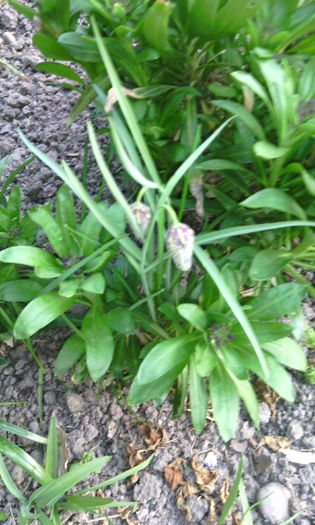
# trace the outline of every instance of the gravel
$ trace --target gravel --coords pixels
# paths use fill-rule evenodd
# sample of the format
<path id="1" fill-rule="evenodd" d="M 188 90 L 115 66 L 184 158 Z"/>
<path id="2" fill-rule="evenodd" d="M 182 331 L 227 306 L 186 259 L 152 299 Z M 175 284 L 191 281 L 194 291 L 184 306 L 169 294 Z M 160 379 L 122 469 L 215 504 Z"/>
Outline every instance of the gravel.
<path id="1" fill-rule="evenodd" d="M 295 450 L 311 450 L 315 448 L 314 435 L 314 393 L 301 374 L 293 374 L 298 397 L 294 405 L 279 399 L 274 412 L 266 402 L 260 402 L 261 427 L 256 430 L 243 410 L 236 437 L 227 444 L 222 441 L 210 416 L 203 432 L 197 436 L 192 429 L 188 410 L 176 421 L 171 419 L 171 405 L 168 400 L 159 408 L 148 402 L 134 408 L 134 416 L 108 386 L 101 391 L 89 380 L 83 385 L 73 385 L 67 375 L 57 382 L 53 374 L 53 362 L 65 336 L 65 332 L 45 331 L 34 345 L 45 367 L 46 373 L 43 390 L 43 419 L 39 420 L 37 395 L 38 371 L 36 364 L 23 346 L 18 343 L 13 349 L 3 348 L 7 363 L 1 367 L 0 402 L 20 401 L 22 405 L 0 406 L 0 416 L 32 431 L 46 435 L 49 421 L 52 415 L 56 415 L 60 426 L 66 434 L 72 460 L 79 460 L 84 452 L 91 451 L 97 456 L 112 455 L 112 460 L 104 469 L 104 474 L 91 476 L 91 484 L 129 468 L 125 452 L 127 444 L 139 449 L 146 448 L 139 431 L 139 418 L 150 424 L 162 427 L 169 433 L 166 442 L 157 449 L 147 471 L 139 473 L 139 480 L 133 484 L 126 480 L 104 490 L 104 496 L 112 496 L 120 500 L 136 500 L 141 503 L 135 513 L 129 516 L 130 522 L 139 525 L 186 525 L 187 521 L 183 512 L 176 507 L 176 491 L 171 492 L 164 477 L 164 468 L 176 458 L 184 458 L 184 480 L 196 483 L 190 461 L 196 454 L 203 467 L 218 471 L 218 478 L 212 496 L 219 512 L 220 504 L 220 490 L 226 479 L 233 481 L 240 457 L 244 456 L 244 482 L 250 503 L 256 502 L 258 490 L 270 483 L 277 483 L 289 491 L 290 497 L 288 502 L 290 515 L 301 509 L 307 509 L 292 523 L 310 525 L 315 517 L 314 494 L 311 485 L 315 483 L 314 465 L 291 464 L 281 453 L 259 444 L 264 436 L 279 435 L 289 437 Z M 15 133 L 18 125 L 35 144 L 57 160 L 64 157 L 78 174 L 82 166 L 81 154 L 84 143 L 85 123 L 88 116 L 88 111 L 67 129 L 64 122 L 77 95 L 47 82 L 56 80 L 34 69 L 34 65 L 42 59 L 31 44 L 32 24 L 5 6 L 0 23 L 1 34 L 0 47 L 1 57 L 19 70 L 25 78 L 20 78 L 1 66 L 0 91 L 2 110 L 0 117 L 0 156 L 10 155 L 10 168 L 14 168 L 30 155 Z M 17 179 L 23 190 L 25 206 L 45 202 L 53 197 L 59 182 L 49 169 L 36 160 L 24 169 Z M 209 494 L 199 493 L 188 496 L 185 501 L 191 512 L 193 525 L 207 525 L 209 510 Z M 5 523 L 12 525 L 17 521 L 18 507 L 15 500 L 0 483 L 0 508 L 10 516 Z M 35 487 L 23 470 L 8 463 L 9 469 L 16 481 L 27 494 Z M 62 521 L 73 524 L 85 524 L 94 517 L 81 512 L 75 515 L 65 511 Z M 43 446 L 16 439 L 26 450 L 42 462 Z M 96 191 L 99 185 L 99 173 L 92 165 L 89 182 L 90 192 Z M 253 512 L 255 525 L 267 525 L 272 523 L 256 508 Z M 310 320 L 315 318 L 311 301 L 306 304 L 306 313 Z M 126 520 L 115 518 L 116 525 L 127 524 Z"/>

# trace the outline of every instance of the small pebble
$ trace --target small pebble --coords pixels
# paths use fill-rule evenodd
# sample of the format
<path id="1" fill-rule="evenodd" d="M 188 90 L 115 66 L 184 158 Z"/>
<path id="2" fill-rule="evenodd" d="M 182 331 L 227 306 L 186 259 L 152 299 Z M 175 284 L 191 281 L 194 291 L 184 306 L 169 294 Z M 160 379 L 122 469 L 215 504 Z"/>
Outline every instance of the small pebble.
<path id="1" fill-rule="evenodd" d="M 257 499 L 265 498 L 259 505 L 260 510 L 264 518 L 268 519 L 271 524 L 277 525 L 284 520 L 288 519 L 289 515 L 289 496 L 290 494 L 287 488 L 280 484 L 275 482 L 271 482 L 264 486 L 259 490 L 257 495 Z"/>
<path id="2" fill-rule="evenodd" d="M 3 33 L 2 36 L 3 39 L 6 44 L 12 47 L 15 47 L 16 45 L 16 40 L 13 34 L 7 31 Z"/>
<path id="3" fill-rule="evenodd" d="M 66 401 L 68 408 L 71 413 L 75 413 L 81 411 L 84 407 L 84 402 L 82 398 L 78 394 L 72 393 L 67 393 L 66 397 Z"/>
<path id="4" fill-rule="evenodd" d="M 304 434 L 304 432 L 302 424 L 297 420 L 293 420 L 289 423 L 288 428 L 287 437 L 292 440 L 298 440 L 302 438 Z"/>
<path id="5" fill-rule="evenodd" d="M 262 402 L 260 403 L 259 404 L 259 415 L 260 423 L 262 424 L 266 424 L 269 422 L 271 415 L 271 411 L 269 406 L 266 402 Z"/>

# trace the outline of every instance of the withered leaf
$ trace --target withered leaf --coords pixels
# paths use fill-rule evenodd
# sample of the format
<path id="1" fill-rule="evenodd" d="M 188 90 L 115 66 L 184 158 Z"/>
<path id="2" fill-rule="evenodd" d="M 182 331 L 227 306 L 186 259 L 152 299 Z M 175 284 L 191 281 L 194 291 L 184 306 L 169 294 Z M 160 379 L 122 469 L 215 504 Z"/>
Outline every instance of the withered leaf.
<path id="1" fill-rule="evenodd" d="M 191 521 L 192 519 L 192 515 L 190 507 L 185 503 L 185 499 L 189 496 L 193 494 L 195 494 L 199 492 L 199 490 L 193 483 L 189 482 L 185 482 L 182 486 L 177 489 L 176 494 L 176 506 L 181 510 L 182 510 L 185 515 L 185 517 L 187 521 Z"/>
<path id="2" fill-rule="evenodd" d="M 268 435 L 270 436 L 265 436 L 261 439 L 260 444 L 261 445 L 266 444 L 271 450 L 276 451 L 280 450 L 281 449 L 285 449 L 290 448 L 291 444 L 291 443 L 287 437 L 283 436 L 273 435 Z"/>
<path id="3" fill-rule="evenodd" d="M 227 478 L 226 478 L 223 483 L 220 489 L 219 494 L 221 501 L 224 504 L 226 501 L 229 495 L 230 489 L 230 480 Z"/>
<path id="4" fill-rule="evenodd" d="M 141 462 L 145 460 L 145 456 L 144 455 L 146 451 L 146 449 L 134 449 L 132 445 L 130 444 L 126 445 L 125 453 L 129 463 L 130 467 L 134 467 L 141 463 Z M 134 473 L 130 478 L 130 482 L 133 484 L 137 482 L 139 478 L 138 473 Z"/>
<path id="5" fill-rule="evenodd" d="M 182 458 L 177 458 L 174 460 L 165 467 L 164 472 L 164 476 L 168 484 L 171 491 L 175 490 L 176 487 L 183 484 L 183 471 L 181 466 L 184 461 Z"/>
<path id="6" fill-rule="evenodd" d="M 166 431 L 163 427 L 152 426 L 145 424 L 141 424 L 139 427 L 141 437 L 144 440 L 148 447 L 147 450 L 156 450 L 156 448 L 160 446 L 166 442 L 168 438 L 168 435 Z"/>
<path id="7" fill-rule="evenodd" d="M 196 480 L 201 489 L 205 492 L 212 493 L 214 490 L 216 482 L 219 476 L 218 472 L 215 470 L 211 470 L 204 467 L 200 465 L 200 464 L 197 460 L 197 456 L 192 457 L 192 468 L 195 474 Z"/>
<path id="8" fill-rule="evenodd" d="M 207 523 L 217 523 L 218 519 L 216 512 L 216 504 L 214 498 L 206 494 L 204 494 L 205 499 L 208 501 L 209 505 L 209 512 L 208 516 Z"/>
<path id="9" fill-rule="evenodd" d="M 271 409 L 272 417 L 276 417 L 276 405 L 277 403 L 280 398 L 280 396 L 260 379 L 257 379 L 254 384 L 255 391 L 259 400 L 267 403 Z"/>

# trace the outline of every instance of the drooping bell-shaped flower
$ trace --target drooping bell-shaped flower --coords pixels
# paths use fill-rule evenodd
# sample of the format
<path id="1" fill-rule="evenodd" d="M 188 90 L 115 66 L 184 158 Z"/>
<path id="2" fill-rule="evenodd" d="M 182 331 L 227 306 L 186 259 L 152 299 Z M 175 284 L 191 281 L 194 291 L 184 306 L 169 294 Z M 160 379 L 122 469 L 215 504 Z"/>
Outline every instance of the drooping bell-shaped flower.
<path id="1" fill-rule="evenodd" d="M 187 224 L 183 223 L 178 223 L 174 225 L 169 227 L 166 234 L 166 244 L 167 248 L 171 255 L 175 265 L 179 269 L 183 271 L 189 271 L 192 265 L 193 245 L 195 237 L 195 232 Z"/>
<path id="2" fill-rule="evenodd" d="M 150 208 L 148 206 L 141 202 L 135 202 L 129 206 L 135 218 L 137 224 L 143 235 L 145 235 L 148 229 L 150 223 L 151 217 L 152 216 Z"/>

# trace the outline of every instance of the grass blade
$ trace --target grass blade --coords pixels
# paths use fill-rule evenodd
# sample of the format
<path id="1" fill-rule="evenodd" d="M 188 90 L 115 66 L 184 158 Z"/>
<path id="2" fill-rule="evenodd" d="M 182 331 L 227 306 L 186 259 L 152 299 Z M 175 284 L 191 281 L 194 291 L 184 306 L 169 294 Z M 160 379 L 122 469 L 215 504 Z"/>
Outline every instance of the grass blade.
<path id="1" fill-rule="evenodd" d="M 56 418 L 52 417 L 50 422 L 48 435 L 48 439 L 46 451 L 45 462 L 45 469 L 50 475 L 53 479 L 57 476 L 58 462 L 58 442 L 57 435 Z"/>
<path id="2" fill-rule="evenodd" d="M 4 484 L 8 490 L 13 496 L 19 500 L 24 501 L 26 504 L 27 500 L 23 494 L 14 482 L 9 473 L 4 462 L 2 455 L 0 453 L 0 476 Z"/>
<path id="3" fill-rule="evenodd" d="M 223 506 L 221 515 L 218 521 L 218 525 L 222 525 L 225 519 L 228 515 L 233 505 L 238 493 L 239 487 L 240 484 L 243 471 L 243 458 L 241 458 L 237 471 L 235 480 L 232 486 L 231 490 L 227 499 Z"/>
<path id="4" fill-rule="evenodd" d="M 28 439 L 35 442 L 43 444 L 47 444 L 47 438 L 43 437 L 39 435 L 22 428 L 18 426 L 7 422 L 4 418 L 0 418 L 0 429 L 6 432 L 10 432 L 11 433 L 19 436 L 23 438 Z"/>

